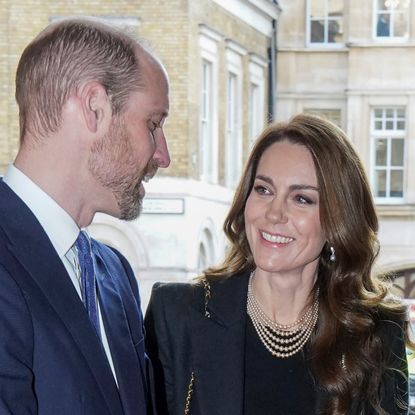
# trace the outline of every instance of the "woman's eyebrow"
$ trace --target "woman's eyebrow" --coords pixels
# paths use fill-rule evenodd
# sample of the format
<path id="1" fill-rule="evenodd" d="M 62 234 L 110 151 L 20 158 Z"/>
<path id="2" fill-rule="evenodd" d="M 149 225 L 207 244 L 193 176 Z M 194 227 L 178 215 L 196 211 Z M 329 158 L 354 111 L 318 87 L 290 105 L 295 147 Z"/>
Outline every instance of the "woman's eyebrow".
<path id="1" fill-rule="evenodd" d="M 315 186 L 304 184 L 294 184 L 289 186 L 290 191 L 291 190 L 313 190 L 318 192 L 319 188 Z M 273 181 L 271 177 L 260 174 L 258 174 L 255 179 L 259 179 L 271 185 L 274 185 Z"/>

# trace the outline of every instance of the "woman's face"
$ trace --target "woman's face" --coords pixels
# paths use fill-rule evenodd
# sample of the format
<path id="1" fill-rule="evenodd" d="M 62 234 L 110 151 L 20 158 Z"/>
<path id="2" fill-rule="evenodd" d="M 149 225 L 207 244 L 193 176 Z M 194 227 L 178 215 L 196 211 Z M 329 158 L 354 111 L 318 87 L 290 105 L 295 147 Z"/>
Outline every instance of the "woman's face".
<path id="1" fill-rule="evenodd" d="M 311 154 L 305 146 L 283 141 L 272 144 L 264 153 L 259 162 L 253 186 L 250 192 L 245 208 L 245 225 L 246 233 L 256 266 L 265 271 L 274 273 L 295 272 L 302 272 L 307 269 L 314 273 L 317 267 L 319 257 L 326 240 L 324 233 L 321 227 L 319 215 L 319 192 L 315 168 Z"/>

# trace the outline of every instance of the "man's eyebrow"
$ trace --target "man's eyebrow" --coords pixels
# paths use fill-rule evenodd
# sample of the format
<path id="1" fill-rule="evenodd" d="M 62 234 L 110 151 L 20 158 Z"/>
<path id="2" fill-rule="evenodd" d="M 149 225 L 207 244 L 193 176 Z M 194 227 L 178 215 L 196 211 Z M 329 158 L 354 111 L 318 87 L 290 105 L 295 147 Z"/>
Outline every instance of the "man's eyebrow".
<path id="1" fill-rule="evenodd" d="M 151 113 L 150 114 L 151 117 L 156 116 L 158 116 L 162 118 L 166 118 L 168 115 L 168 111 L 167 111 L 163 110 L 165 111 L 155 111 Z"/>
<path id="2" fill-rule="evenodd" d="M 289 186 L 290 191 L 297 190 L 313 190 L 319 192 L 319 188 L 315 186 L 304 184 L 294 184 Z M 269 177 L 264 175 L 258 174 L 257 176 L 256 174 L 256 179 L 259 179 L 273 186 L 274 186 L 274 182 L 273 182 L 272 178 Z"/>

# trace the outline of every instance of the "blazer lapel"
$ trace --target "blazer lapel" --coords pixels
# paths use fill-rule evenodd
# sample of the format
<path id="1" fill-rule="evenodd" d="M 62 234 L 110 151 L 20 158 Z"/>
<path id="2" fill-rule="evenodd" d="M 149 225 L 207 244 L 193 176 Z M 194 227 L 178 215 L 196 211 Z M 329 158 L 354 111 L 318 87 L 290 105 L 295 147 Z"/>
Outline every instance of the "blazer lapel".
<path id="1" fill-rule="evenodd" d="M 120 294 L 123 291 L 120 286 L 121 282 L 119 277 L 126 273 L 122 270 L 115 266 L 115 264 L 108 261 L 104 262 L 95 245 L 94 254 L 95 266 L 98 288 L 98 293 L 106 332 L 117 377 L 118 384 L 125 415 L 140 414 L 146 413 L 146 398 L 142 392 L 145 386 L 143 381 L 144 377 L 144 370 L 137 354 L 135 342 L 143 342 L 143 336 L 139 339 L 135 339 L 132 335 L 124 303 Z M 110 255 L 116 255 L 111 252 Z M 129 310 L 133 312 L 138 310 Z"/>
<path id="2" fill-rule="evenodd" d="M 9 202 L 7 206 L 8 211 L 4 216 L 5 221 L 2 225 L 9 239 L 8 248 L 32 278 L 35 283 L 68 330 L 84 357 L 97 382 L 97 386 L 100 390 L 111 414 L 122 414 L 121 404 L 114 380 L 102 346 L 91 325 L 81 301 L 62 263 L 44 231 L 32 213 L 10 189 L 5 190 L 5 185 L 1 182 L 0 187 L 1 198 L 6 194 Z M 1 216 L 5 212 L 0 212 Z"/>
<path id="3" fill-rule="evenodd" d="M 208 310 L 211 318 L 205 317 L 204 310 L 195 310 L 191 313 L 192 341 L 192 351 L 195 380 L 196 399 L 200 402 L 201 414 L 206 415 L 239 415 L 243 414 L 244 392 L 245 326 L 246 320 L 246 300 L 248 279 L 248 275 L 238 275 L 223 281 L 218 282 L 211 285 L 211 298 L 208 304 Z"/>

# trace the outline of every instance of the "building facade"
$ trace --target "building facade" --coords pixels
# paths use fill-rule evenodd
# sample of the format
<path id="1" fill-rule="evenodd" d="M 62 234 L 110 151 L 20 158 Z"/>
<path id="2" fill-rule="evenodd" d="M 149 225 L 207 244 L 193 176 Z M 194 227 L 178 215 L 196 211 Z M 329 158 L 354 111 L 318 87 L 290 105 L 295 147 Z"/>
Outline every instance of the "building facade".
<path id="1" fill-rule="evenodd" d="M 138 220 L 128 223 L 103 215 L 97 215 L 88 231 L 97 238 L 119 249 L 130 261 L 140 282 L 144 308 L 147 303 L 151 286 L 156 281 L 182 281 L 194 277 L 206 267 L 221 260 L 226 247 L 222 225 L 249 148 L 253 140 L 266 123 L 270 109 L 268 104 L 269 74 L 273 69 L 268 60 L 271 45 L 275 42 L 275 29 L 280 10 L 275 0 L 174 0 L 167 2 L 160 0 L 92 0 L 88 1 L 72 0 L 1 0 L 0 8 L 0 175 L 14 158 L 18 145 L 18 124 L 17 109 L 14 99 L 14 74 L 20 54 L 27 43 L 50 21 L 73 15 L 90 15 L 103 18 L 140 36 L 160 58 L 166 67 L 171 83 L 171 110 L 165 129 L 172 160 L 171 166 L 147 184 L 143 213 Z"/>
<path id="2" fill-rule="evenodd" d="M 276 118 L 284 120 L 299 112 L 313 112 L 328 118 L 342 127 L 347 133 L 363 160 L 369 176 L 380 220 L 379 238 L 381 249 L 377 264 L 380 270 L 396 273 L 396 282 L 405 297 L 415 298 L 414 284 L 415 278 L 415 72 L 412 65 L 415 60 L 415 3 L 411 0 L 280 0 L 281 14 L 278 25 L 277 78 Z"/>

